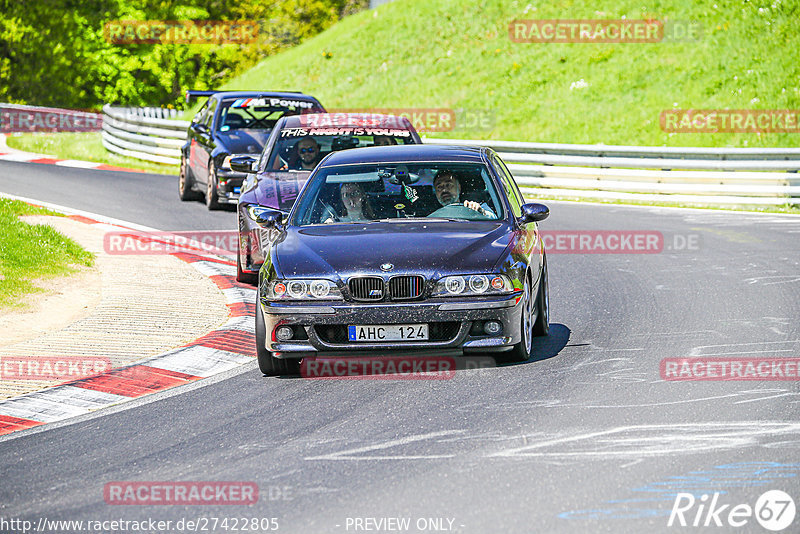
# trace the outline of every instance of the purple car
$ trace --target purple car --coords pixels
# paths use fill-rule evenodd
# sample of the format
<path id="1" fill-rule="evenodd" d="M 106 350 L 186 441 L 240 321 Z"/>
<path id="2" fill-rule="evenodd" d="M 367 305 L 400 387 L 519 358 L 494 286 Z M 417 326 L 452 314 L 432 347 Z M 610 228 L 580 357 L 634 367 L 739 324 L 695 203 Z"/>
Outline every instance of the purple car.
<path id="1" fill-rule="evenodd" d="M 237 256 L 237 281 L 255 284 L 269 244 L 276 234 L 273 230 L 261 228 L 252 217 L 253 208 L 268 208 L 287 216 L 313 169 L 328 154 L 342 150 L 365 147 L 421 144 L 420 137 L 408 119 L 394 116 L 359 113 L 334 113 L 330 114 L 308 114 L 282 117 L 276 124 L 258 160 L 247 155 L 230 160 L 233 170 L 249 173 L 243 184 L 238 202 L 239 249 Z"/>

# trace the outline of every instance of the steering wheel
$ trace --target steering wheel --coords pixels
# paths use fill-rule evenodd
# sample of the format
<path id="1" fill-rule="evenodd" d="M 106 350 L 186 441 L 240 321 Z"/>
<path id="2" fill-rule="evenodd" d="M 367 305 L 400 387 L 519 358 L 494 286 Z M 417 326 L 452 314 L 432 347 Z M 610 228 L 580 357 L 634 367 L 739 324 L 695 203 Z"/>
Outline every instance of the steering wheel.
<path id="1" fill-rule="evenodd" d="M 322 205 L 319 221 L 322 223 L 326 223 L 327 221 L 338 222 L 340 221 L 340 219 L 333 208 L 320 199 L 317 200 Z"/>
<path id="2" fill-rule="evenodd" d="M 488 220 L 490 217 L 469 208 L 462 204 L 454 203 L 442 207 L 431 213 L 427 217 L 467 219 L 472 220 Z"/>

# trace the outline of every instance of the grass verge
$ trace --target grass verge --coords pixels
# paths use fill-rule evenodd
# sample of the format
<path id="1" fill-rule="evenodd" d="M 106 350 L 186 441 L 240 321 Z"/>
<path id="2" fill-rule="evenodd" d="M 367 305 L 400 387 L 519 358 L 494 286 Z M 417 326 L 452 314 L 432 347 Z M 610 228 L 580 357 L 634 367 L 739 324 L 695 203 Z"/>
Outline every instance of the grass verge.
<path id="1" fill-rule="evenodd" d="M 20 201 L 0 198 L 0 246 L 0 310 L 24 306 L 20 299 L 25 295 L 45 291 L 34 282 L 69 274 L 77 271 L 79 266 L 92 266 L 94 262 L 94 255 L 84 249 L 74 241 L 46 225 L 30 225 L 18 219 L 22 215 L 61 215 L 46 209 L 32 206 Z"/>
<path id="2" fill-rule="evenodd" d="M 15 149 L 49 155 L 62 159 L 71 159 L 101 163 L 114 166 L 136 169 L 157 174 L 178 174 L 177 166 L 165 165 L 143 161 L 109 152 L 103 147 L 100 133 L 68 133 L 48 133 L 14 134 L 7 136 L 6 141 L 8 146 Z"/>
<path id="3" fill-rule="evenodd" d="M 796 52 L 800 47 L 800 5 L 796 1 L 693 2 L 666 0 L 650 3 L 613 0 L 575 0 L 564 3 L 493 0 L 408 0 L 388 3 L 343 19 L 326 31 L 289 50 L 269 57 L 221 88 L 302 90 L 317 97 L 328 108 L 442 108 L 488 111 L 490 125 L 467 124 L 456 130 L 435 134 L 443 137 L 569 143 L 657 146 L 796 147 L 798 133 L 667 133 L 661 129 L 659 117 L 664 109 L 772 109 L 795 110 L 800 108 L 800 66 Z M 623 19 L 662 19 L 681 24 L 695 23 L 701 30 L 694 39 L 642 43 L 516 43 L 509 37 L 509 23 L 516 19 Z"/>

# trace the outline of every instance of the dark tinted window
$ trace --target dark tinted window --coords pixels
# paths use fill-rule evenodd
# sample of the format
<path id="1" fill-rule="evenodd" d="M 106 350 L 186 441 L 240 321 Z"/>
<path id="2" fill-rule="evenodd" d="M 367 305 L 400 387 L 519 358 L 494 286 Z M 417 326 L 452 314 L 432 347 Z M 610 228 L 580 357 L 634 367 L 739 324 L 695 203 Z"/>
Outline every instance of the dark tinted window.
<path id="1" fill-rule="evenodd" d="M 324 168 L 318 171 L 306 186 L 292 216 L 292 224 L 297 225 L 344 223 L 417 218 L 456 220 L 497 220 L 504 217 L 500 195 L 486 166 L 482 164 L 441 162 L 349 165 Z"/>

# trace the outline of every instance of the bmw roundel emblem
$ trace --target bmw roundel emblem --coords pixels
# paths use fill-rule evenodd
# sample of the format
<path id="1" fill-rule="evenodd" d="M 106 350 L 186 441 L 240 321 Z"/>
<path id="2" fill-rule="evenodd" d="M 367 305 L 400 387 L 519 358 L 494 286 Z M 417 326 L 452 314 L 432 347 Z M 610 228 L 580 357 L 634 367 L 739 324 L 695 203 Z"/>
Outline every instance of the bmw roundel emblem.
<path id="1" fill-rule="evenodd" d="M 389 263 L 385 263 L 380 266 L 381 270 L 386 271 L 390 271 L 394 268 L 393 264 Z"/>

